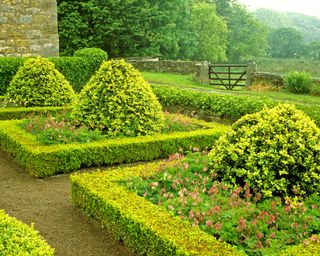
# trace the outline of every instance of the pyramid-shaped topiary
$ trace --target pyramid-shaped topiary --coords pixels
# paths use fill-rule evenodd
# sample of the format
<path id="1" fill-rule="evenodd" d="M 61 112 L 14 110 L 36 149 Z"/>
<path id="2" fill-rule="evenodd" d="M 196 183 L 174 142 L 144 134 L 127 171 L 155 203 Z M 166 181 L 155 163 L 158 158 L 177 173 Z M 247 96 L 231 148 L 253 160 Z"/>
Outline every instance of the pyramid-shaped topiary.
<path id="1" fill-rule="evenodd" d="M 159 132 L 163 128 L 164 119 L 161 106 L 148 83 L 143 78 L 139 72 L 123 60 L 112 60 L 103 62 L 100 68 L 80 93 L 72 113 L 75 119 L 92 129 L 96 129 L 101 131 L 111 137 L 126 136 L 132 137 L 133 136 L 153 134 Z"/>
<path id="2" fill-rule="evenodd" d="M 23 66 L 20 67 L 17 73 L 13 78 L 7 91 L 7 100 L 12 103 L 29 107 L 34 106 L 63 106 L 72 103 L 74 96 L 74 90 L 62 74 L 56 70 L 53 63 L 44 58 L 32 58 L 25 61 Z"/>
<path id="3" fill-rule="evenodd" d="M 320 131 L 313 121 L 301 111 L 296 109 L 293 105 L 283 104 L 271 109 L 264 109 L 263 111 L 244 116 L 235 123 L 231 132 L 219 138 L 209 155 L 212 163 L 212 174 L 219 180 L 238 186 L 243 186 L 247 184 L 265 197 L 270 197 L 274 195 L 287 196 L 299 195 L 303 196 L 310 193 L 319 192 L 320 184 Z"/>

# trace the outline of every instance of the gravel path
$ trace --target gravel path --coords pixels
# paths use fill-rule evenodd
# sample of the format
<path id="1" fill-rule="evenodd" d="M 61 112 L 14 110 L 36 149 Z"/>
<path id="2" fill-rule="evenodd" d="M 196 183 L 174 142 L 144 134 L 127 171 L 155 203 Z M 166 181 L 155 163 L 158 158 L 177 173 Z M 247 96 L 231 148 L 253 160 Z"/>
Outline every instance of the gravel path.
<path id="1" fill-rule="evenodd" d="M 56 255 L 61 256 L 135 256 L 122 243 L 115 240 L 109 232 L 104 229 L 95 221 L 87 217 L 78 209 L 73 206 L 71 202 L 69 175 L 61 175 L 44 179 L 37 179 L 30 177 L 27 172 L 14 163 L 13 158 L 0 149 L 0 209 L 4 209 L 6 213 L 28 224 L 33 223 L 35 227 L 45 239 L 56 251 Z"/>

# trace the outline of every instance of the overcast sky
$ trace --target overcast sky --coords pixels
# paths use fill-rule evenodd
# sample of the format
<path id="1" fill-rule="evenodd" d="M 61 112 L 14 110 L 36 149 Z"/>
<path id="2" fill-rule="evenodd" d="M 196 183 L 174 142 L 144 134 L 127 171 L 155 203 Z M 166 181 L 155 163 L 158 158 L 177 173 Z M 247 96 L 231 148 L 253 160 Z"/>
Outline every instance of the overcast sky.
<path id="1" fill-rule="evenodd" d="M 320 18 L 320 1 L 318 0 L 305 0 L 301 1 L 297 0 L 296 1 L 288 0 L 237 0 L 242 4 L 248 6 L 248 9 L 253 10 L 260 8 L 264 8 L 282 11 L 287 11 L 301 13 L 308 15 L 315 16 Z"/>

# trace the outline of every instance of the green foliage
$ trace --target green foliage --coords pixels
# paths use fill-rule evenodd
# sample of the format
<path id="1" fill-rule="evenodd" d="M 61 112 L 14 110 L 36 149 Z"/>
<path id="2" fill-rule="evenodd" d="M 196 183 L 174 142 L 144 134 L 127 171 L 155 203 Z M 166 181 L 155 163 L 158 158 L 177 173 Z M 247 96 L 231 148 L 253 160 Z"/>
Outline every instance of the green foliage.
<path id="1" fill-rule="evenodd" d="M 98 70 L 100 66 L 103 61 L 100 56 L 96 59 L 90 59 L 82 57 L 67 57 L 49 58 L 50 61 L 55 64 L 56 69 L 61 72 L 70 83 L 76 92 L 80 92 L 81 90 L 90 79 L 94 73 Z"/>
<path id="2" fill-rule="evenodd" d="M 36 58 L 34 59 L 29 59 L 25 61 L 23 66 L 20 67 L 17 73 L 13 78 L 7 91 L 7 100 L 12 103 L 29 107 L 32 106 L 62 106 L 72 103 L 74 96 L 74 92 L 72 88 L 61 73 L 54 68 L 54 64 L 43 58 Z"/>
<path id="3" fill-rule="evenodd" d="M 91 61 L 98 61 L 101 63 L 106 60 L 107 60 L 108 56 L 106 52 L 101 49 L 97 48 L 82 48 L 84 49 L 80 49 L 74 52 L 73 56 L 78 57 L 80 57 L 88 59 Z"/>
<path id="4" fill-rule="evenodd" d="M 91 79 L 81 92 L 76 102 L 72 113 L 74 118 L 91 129 L 96 129 L 102 131 L 110 137 L 117 137 L 121 135 L 129 137 L 152 134 L 160 132 L 163 126 L 163 115 L 161 106 L 152 91 L 150 85 L 147 84 L 139 72 L 123 60 L 111 60 L 103 63 L 99 70 Z"/>
<path id="5" fill-rule="evenodd" d="M 309 16 L 304 14 L 292 12 L 283 12 L 267 9 L 257 9 L 254 13 L 259 20 L 267 25 L 272 29 L 286 28 L 291 27 L 296 29 L 303 34 L 304 41 L 308 43 L 315 41 L 320 41 L 320 18 L 313 16 Z"/>
<path id="6" fill-rule="evenodd" d="M 262 56 L 266 53 L 268 45 L 267 36 L 268 38 L 268 30 L 266 26 L 258 20 L 247 10 L 242 6 L 236 3 L 231 5 L 229 13 L 226 17 L 228 24 L 229 31 L 227 55 L 228 58 L 233 61 L 241 61 L 251 56 Z"/>
<path id="7" fill-rule="evenodd" d="M 190 227 L 187 223 L 182 221 L 177 217 L 173 217 L 172 214 L 147 201 L 134 193 L 130 192 L 125 188 L 119 185 L 118 182 L 129 177 L 141 175 L 147 176 L 168 165 L 164 162 L 152 163 L 133 167 L 119 168 L 115 170 L 109 170 L 106 172 L 96 172 L 92 174 L 81 174 L 71 176 L 72 188 L 72 198 L 74 203 L 85 211 L 87 215 L 94 217 L 100 221 L 102 225 L 111 230 L 117 239 L 121 239 L 125 245 L 131 248 L 140 255 L 177 255 L 181 256 L 194 255 L 202 256 L 215 255 L 227 255 L 234 256 L 243 254 L 237 251 L 231 246 L 223 242 L 219 242 L 213 237 L 203 232 L 197 227 Z"/>
<path id="8" fill-rule="evenodd" d="M 294 28 L 288 27 L 290 28 L 281 28 L 272 30 L 269 34 L 269 54 L 271 57 L 282 58 L 293 58 L 301 56 L 303 52 L 304 47 L 303 42 L 303 37 L 301 33 L 302 32 L 300 32 Z"/>
<path id="9" fill-rule="evenodd" d="M 211 170 L 213 175 L 219 180 L 227 182 L 235 186 L 244 186 L 246 183 L 267 198 L 273 195 L 290 196 L 294 195 L 303 196 L 319 191 L 320 160 L 320 148 L 319 144 L 320 136 L 320 129 L 302 111 L 296 110 L 292 105 L 279 105 L 272 109 L 265 109 L 260 112 L 245 116 L 233 124 L 231 132 L 222 137 L 214 144 L 213 149 L 210 153 L 212 164 Z"/>
<path id="10" fill-rule="evenodd" d="M 301 94 L 305 94 L 309 93 L 311 89 L 312 83 L 311 75 L 305 72 L 301 72 L 296 71 L 286 74 L 286 75 L 284 79 L 285 84 L 289 91 L 294 93 Z"/>
<path id="11" fill-rule="evenodd" d="M 216 9 L 214 5 L 207 3 L 195 3 L 192 7 L 191 17 L 192 23 L 192 28 L 195 33 L 195 51 L 192 59 L 196 60 L 219 61 L 224 61 L 227 59 L 225 54 L 227 46 L 227 25 L 224 19 L 216 14 Z"/>
<path id="12" fill-rule="evenodd" d="M 253 113 L 261 110 L 265 106 L 273 106 L 277 103 L 271 100 L 272 99 L 234 95 L 227 95 L 202 92 L 198 92 L 190 90 L 177 89 L 169 86 L 161 86 L 153 85 L 153 90 L 164 108 L 168 108 L 172 110 L 176 109 L 181 111 L 186 110 L 192 110 L 194 115 L 203 112 L 207 115 L 215 115 L 219 117 L 232 119 L 235 120 L 246 114 Z"/>
<path id="13" fill-rule="evenodd" d="M 120 2 L 116 0 L 102 1 L 98 0 L 76 1 L 69 1 L 65 0 L 58 3 L 58 11 L 60 44 L 60 48 L 63 55 L 71 55 L 77 49 L 88 47 L 98 47 L 106 51 L 111 57 L 122 56 L 144 56 L 157 55 L 161 54 L 165 57 L 174 57 L 179 49 L 178 46 L 178 38 L 176 28 L 176 23 L 182 0 L 172 1 L 168 1 L 156 0 L 152 2 L 145 0 L 125 0 Z"/>
<path id="14" fill-rule="evenodd" d="M 224 132 L 229 128 L 225 126 L 216 124 L 212 129 L 189 132 L 180 132 L 163 135 L 159 135 L 131 138 L 120 138 L 80 144 L 59 145 L 45 146 L 36 141 L 36 137 L 20 128 L 21 121 L 14 120 L 0 122 L 0 146 L 15 156 L 15 160 L 22 166 L 28 170 L 32 176 L 39 177 L 45 177 L 61 173 L 68 173 L 83 167 L 95 165 L 111 165 L 123 163 L 132 163 L 142 161 L 148 161 L 159 158 L 164 158 L 176 152 L 183 151 L 187 151 L 195 147 L 204 150 Z"/>
<path id="15" fill-rule="evenodd" d="M 319 195 L 313 195 L 303 202 L 298 203 L 288 199 L 285 203 L 278 197 L 263 201 L 252 193 L 255 189 L 246 186 L 233 189 L 220 182 L 211 182 L 212 178 L 209 169 L 208 156 L 197 153 L 192 153 L 181 159 L 177 163 L 158 172 L 151 177 L 131 177 L 120 183 L 140 196 L 170 212 L 182 219 L 189 222 L 191 226 L 198 226 L 204 231 L 230 244 L 236 245 L 238 250 L 244 251 L 249 255 L 273 255 L 290 245 L 302 243 L 304 239 L 308 238 L 315 233 L 320 233 L 320 224 L 318 220 L 320 216 L 320 208 Z"/>
<path id="16" fill-rule="evenodd" d="M 0 249 L 1 255 L 34 256 L 32 255 L 50 256 L 54 256 L 54 250 L 49 246 L 32 226 L 30 227 L 14 218 L 10 217 L 1 210 L 0 211 Z"/>
<path id="17" fill-rule="evenodd" d="M 12 78 L 16 73 L 19 68 L 23 63 L 24 60 L 22 58 L 6 57 L 1 57 L 0 60 L 0 95 L 4 95 L 6 92 Z"/>

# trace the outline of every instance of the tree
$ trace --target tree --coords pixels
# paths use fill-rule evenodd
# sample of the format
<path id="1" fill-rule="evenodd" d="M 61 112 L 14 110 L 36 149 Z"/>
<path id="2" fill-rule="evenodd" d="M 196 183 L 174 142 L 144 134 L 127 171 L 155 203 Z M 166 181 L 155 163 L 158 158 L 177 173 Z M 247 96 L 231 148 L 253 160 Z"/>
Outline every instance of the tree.
<path id="1" fill-rule="evenodd" d="M 227 60 L 226 59 L 227 33 L 228 33 L 227 26 L 225 20 L 216 14 L 216 9 L 214 5 L 206 3 L 200 2 L 194 4 L 192 8 L 192 13 L 191 17 L 192 23 L 192 28 L 195 35 L 195 51 L 192 59 L 198 60 L 221 61 Z"/>
<path id="2" fill-rule="evenodd" d="M 291 28 L 283 28 L 272 30 L 271 31 L 269 35 L 269 52 L 270 56 L 280 58 L 292 58 L 300 56 L 303 51 L 304 46 L 303 45 L 303 37 L 301 33 L 295 29 L 290 27 Z"/>
<path id="3" fill-rule="evenodd" d="M 59 30 L 61 49 L 62 54 L 71 54 L 76 50 L 83 47 L 98 47 L 108 52 L 111 57 L 120 56 L 130 56 L 157 55 L 161 54 L 165 57 L 175 57 L 178 53 L 178 39 L 175 32 L 177 19 L 180 5 L 184 0 L 165 1 L 157 0 L 110 0 L 106 1 L 94 0 L 77 1 L 73 0 L 60 0 L 58 5 L 59 9 Z"/>
<path id="4" fill-rule="evenodd" d="M 228 27 L 230 31 L 228 42 L 228 46 L 227 55 L 230 60 L 237 61 L 253 56 L 261 56 L 265 54 L 267 49 L 268 43 L 267 39 L 268 33 L 268 29 L 260 22 L 250 13 L 242 6 L 237 4 L 232 4 L 232 10 L 233 10 L 231 14 L 228 18 Z"/>

